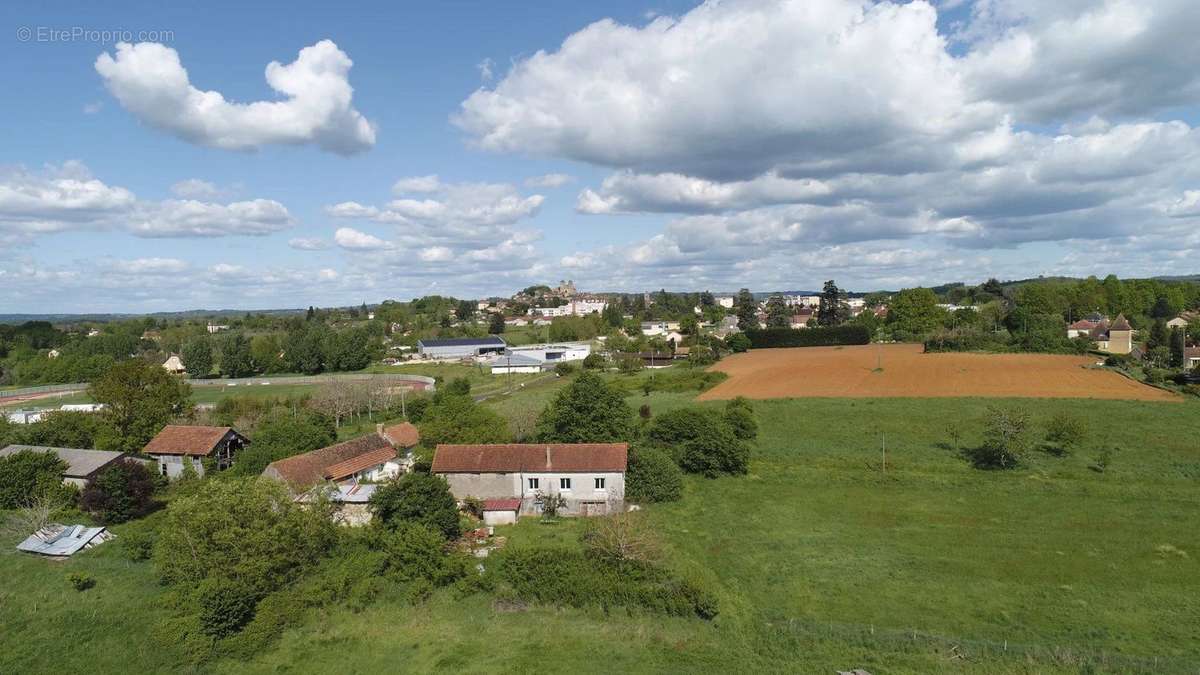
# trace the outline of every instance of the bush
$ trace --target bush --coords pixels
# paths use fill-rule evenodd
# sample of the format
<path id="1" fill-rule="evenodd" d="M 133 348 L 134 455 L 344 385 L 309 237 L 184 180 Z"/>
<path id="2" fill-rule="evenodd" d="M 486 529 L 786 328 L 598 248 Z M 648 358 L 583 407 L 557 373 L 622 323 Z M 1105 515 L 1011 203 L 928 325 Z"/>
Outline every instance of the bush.
<path id="1" fill-rule="evenodd" d="M 378 488 L 370 499 L 369 508 L 382 525 L 395 528 L 406 522 L 424 525 L 450 539 L 456 538 L 460 535 L 457 503 L 443 477 L 420 473 L 410 473 Z"/>
<path id="2" fill-rule="evenodd" d="M 400 522 L 390 527 L 373 527 L 368 530 L 367 541 L 370 548 L 383 554 L 388 577 L 402 582 L 427 581 L 436 586 L 442 586 L 453 582 L 463 575 L 463 566 L 454 564 L 454 559 L 449 558 L 443 551 L 446 541 L 438 531 L 414 522 Z"/>
<path id="3" fill-rule="evenodd" d="M 752 404 L 746 398 L 739 396 L 727 402 L 724 414 L 725 420 L 737 438 L 746 441 L 752 441 L 757 438 L 758 428 L 757 423 L 754 417 Z"/>
<path id="4" fill-rule="evenodd" d="M 619 373 L 628 375 L 641 371 L 644 367 L 642 359 L 636 356 L 624 356 L 619 358 L 617 364 Z"/>
<path id="5" fill-rule="evenodd" d="M 750 338 L 744 333 L 738 332 L 730 335 L 725 339 L 725 343 L 731 352 L 740 353 L 749 350 L 752 346 Z"/>
<path id="6" fill-rule="evenodd" d="M 80 496 L 80 506 L 101 522 L 106 524 L 121 523 L 144 514 L 150 505 L 155 486 L 155 478 L 142 462 L 131 459 L 123 459 L 106 468 L 87 482 Z"/>
<path id="7" fill-rule="evenodd" d="M 616 564 L 596 559 L 577 549 L 561 547 L 524 547 L 507 549 L 496 556 L 496 575 L 511 586 L 513 595 L 524 601 L 579 608 L 589 606 L 639 608 L 652 613 L 679 616 L 697 616 L 711 620 L 717 613 L 716 598 L 693 581 L 676 577 L 660 566 L 630 561 Z"/>
<path id="8" fill-rule="evenodd" d="M 613 515 L 606 517 L 588 519 L 580 538 L 586 553 L 594 559 L 609 565 L 619 565 L 625 563 L 655 564 L 662 559 L 661 542 L 640 513 L 633 512 Z"/>
<path id="9" fill-rule="evenodd" d="M 120 539 L 121 547 L 129 561 L 139 562 L 149 560 L 152 556 L 154 543 L 154 539 L 149 533 L 138 531 L 124 533 Z"/>
<path id="10" fill-rule="evenodd" d="M 557 363 L 554 368 L 554 372 L 559 376 L 566 376 L 575 372 L 576 368 L 574 364 L 563 362 Z"/>
<path id="11" fill-rule="evenodd" d="M 478 404 L 468 395 L 439 392 L 429 407 L 422 413 L 419 425 L 421 441 L 426 447 L 432 448 L 441 443 L 502 443 L 511 441 L 507 420 L 492 409 Z"/>
<path id="12" fill-rule="evenodd" d="M 1046 422 L 1046 441 L 1061 454 L 1069 453 L 1083 442 L 1086 435 L 1086 428 L 1082 420 L 1068 413 L 1058 413 Z"/>
<path id="13" fill-rule="evenodd" d="M 0 509 L 15 509 L 23 506 L 32 499 L 43 496 L 57 502 L 66 501 L 71 493 L 63 485 L 62 476 L 67 466 L 53 453 L 24 450 L 0 459 Z"/>
<path id="14" fill-rule="evenodd" d="M 199 607 L 199 620 L 201 631 L 209 637 L 220 639 L 237 632 L 252 619 L 258 599 L 249 587 L 226 578 L 214 577 L 201 582 L 196 591 L 197 603 Z"/>
<path id="15" fill-rule="evenodd" d="M 1020 409 L 990 408 L 986 416 L 983 445 L 971 452 L 973 462 L 978 468 L 999 469 L 1015 468 L 1021 461 L 1028 450 L 1030 444 L 1028 436 L 1029 413 Z"/>
<path id="16" fill-rule="evenodd" d="M 590 370 L 604 369 L 606 366 L 605 358 L 598 353 L 591 352 L 583 359 L 582 364 L 583 369 Z"/>
<path id="17" fill-rule="evenodd" d="M 677 464 L 661 449 L 650 447 L 637 447 L 630 450 L 626 479 L 626 498 L 637 503 L 665 502 L 678 500 L 682 494 L 683 481 L 682 472 Z"/>
<path id="18" fill-rule="evenodd" d="M 647 427 L 646 438 L 650 444 L 669 449 L 684 471 L 715 477 L 721 473 L 744 474 L 748 471 L 749 449 L 735 434 L 723 417 L 701 408 L 680 408 L 657 416 Z"/>
<path id="19" fill-rule="evenodd" d="M 753 348 L 805 347 L 817 346 L 856 345 L 870 344 L 870 330 L 864 326 L 848 324 L 844 325 L 798 329 L 782 328 L 752 329 L 744 332 Z"/>
<path id="20" fill-rule="evenodd" d="M 96 580 L 92 575 L 81 572 L 73 572 L 67 575 L 67 580 L 75 590 L 81 592 L 89 589 L 95 586 Z"/>

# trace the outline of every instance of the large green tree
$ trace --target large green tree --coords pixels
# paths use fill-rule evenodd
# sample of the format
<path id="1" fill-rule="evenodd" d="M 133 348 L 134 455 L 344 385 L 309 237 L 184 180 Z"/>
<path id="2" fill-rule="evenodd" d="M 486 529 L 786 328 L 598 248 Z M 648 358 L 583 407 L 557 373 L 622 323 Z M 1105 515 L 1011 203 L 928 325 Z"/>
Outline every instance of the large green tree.
<path id="1" fill-rule="evenodd" d="M 180 358 L 190 377 L 199 378 L 209 377 L 214 364 L 214 358 L 211 340 L 208 335 L 198 335 L 189 339 L 182 345 Z"/>
<path id="2" fill-rule="evenodd" d="M 479 405 L 467 394 L 442 393 L 436 396 L 421 416 L 419 426 L 422 443 L 429 447 L 434 447 L 440 443 L 501 443 L 510 441 L 511 437 L 506 419 L 490 408 Z"/>
<path id="3" fill-rule="evenodd" d="M 938 297 L 933 291 L 927 288 L 904 289 L 894 296 L 888 306 L 887 323 L 894 332 L 904 337 L 919 337 L 934 330 L 940 326 L 945 313 L 938 305 Z"/>
<path id="4" fill-rule="evenodd" d="M 332 419 L 326 415 L 306 410 L 295 411 L 287 408 L 276 408 L 268 413 L 258 424 L 251 437 L 252 443 L 239 453 L 232 472 L 242 475 L 259 475 L 271 462 L 332 445 L 337 439 L 336 430 Z"/>
<path id="5" fill-rule="evenodd" d="M 222 337 L 220 344 L 220 368 L 222 376 L 233 378 L 245 377 L 255 374 L 254 362 L 251 350 L 250 341 L 240 333 L 232 333 Z"/>
<path id="6" fill-rule="evenodd" d="M 404 475 L 398 479 L 378 487 L 370 500 L 369 508 L 382 525 L 394 527 L 406 522 L 423 525 L 441 533 L 449 539 L 457 538 L 460 533 L 457 503 L 444 478 L 426 473 L 415 472 Z"/>
<path id="7" fill-rule="evenodd" d="M 736 294 L 734 307 L 738 322 L 738 328 L 743 331 L 760 328 L 757 315 L 758 310 L 758 306 L 751 292 L 747 288 L 743 288 Z"/>
<path id="8" fill-rule="evenodd" d="M 790 326 L 790 314 L 783 296 L 779 294 L 773 294 L 768 299 L 766 305 L 766 324 L 768 328 L 786 328 Z"/>
<path id="9" fill-rule="evenodd" d="M 621 392 L 610 386 L 597 374 L 591 371 L 584 371 L 571 384 L 559 391 L 542 412 L 537 420 L 536 433 L 538 440 L 544 442 L 583 443 L 629 441 L 633 432 L 633 411 L 626 403 Z"/>
<path id="10" fill-rule="evenodd" d="M 105 405 L 104 409 L 99 413 L 108 424 L 109 433 L 103 433 L 96 440 L 98 448 L 131 452 L 140 451 L 150 439 L 175 417 L 182 415 L 191 409 L 191 389 L 188 384 L 156 365 L 140 359 L 131 359 L 116 364 L 99 379 L 89 386 L 88 392 L 92 399 Z"/>
<path id="11" fill-rule="evenodd" d="M 844 294 L 836 284 L 834 280 L 827 280 L 824 285 L 817 312 L 817 323 L 822 326 L 833 326 L 841 324 L 848 318 L 847 308 L 843 301 Z"/>

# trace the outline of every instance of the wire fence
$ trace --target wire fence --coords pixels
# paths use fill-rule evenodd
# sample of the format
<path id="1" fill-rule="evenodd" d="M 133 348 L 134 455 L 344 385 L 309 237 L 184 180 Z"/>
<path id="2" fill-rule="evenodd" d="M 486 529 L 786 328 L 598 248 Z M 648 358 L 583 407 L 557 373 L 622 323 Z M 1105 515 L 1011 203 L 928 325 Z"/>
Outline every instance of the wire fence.
<path id="1" fill-rule="evenodd" d="M 189 384 L 200 387 L 210 387 L 221 386 L 226 387 L 272 385 L 313 385 L 326 384 L 333 381 L 376 381 L 420 384 L 426 391 L 432 391 L 435 387 L 435 378 L 419 375 L 388 373 L 332 373 L 323 375 L 303 376 L 288 376 L 280 377 L 264 376 L 240 378 L 186 379 Z M 13 389 L 0 390 L 0 400 L 12 398 L 21 398 L 56 393 L 71 393 L 85 391 L 89 383 L 70 383 L 64 384 L 43 385 Z"/>

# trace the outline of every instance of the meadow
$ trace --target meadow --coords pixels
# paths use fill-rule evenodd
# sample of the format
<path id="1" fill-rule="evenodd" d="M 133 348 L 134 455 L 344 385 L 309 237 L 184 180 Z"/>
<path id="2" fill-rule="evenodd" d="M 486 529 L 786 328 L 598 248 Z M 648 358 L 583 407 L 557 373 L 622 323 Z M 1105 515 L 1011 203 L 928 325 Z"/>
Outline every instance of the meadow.
<path id="1" fill-rule="evenodd" d="M 499 606 L 486 593 L 459 598 L 446 588 L 418 606 L 385 599 L 363 610 L 317 610 L 252 660 L 189 666 L 170 641 L 152 636 L 164 599 L 150 563 L 125 560 L 118 540 L 59 564 L 15 554 L 11 541 L 0 541 L 0 672 L 90 669 L 94 672 L 190 670 L 237 673 L 358 671 L 525 672 L 553 667 L 584 672 L 829 672 L 857 667 L 879 673 L 962 673 L 1197 672 L 1200 654 L 1200 404 L 1069 399 L 899 398 L 815 398 L 755 401 L 760 432 L 749 476 L 687 480 L 683 500 L 644 509 L 665 543 L 671 565 L 704 578 L 719 596 L 721 613 L 712 621 L 649 616 L 635 612 Z M 1026 408 L 1037 424 L 1062 411 L 1084 419 L 1088 440 L 1066 457 L 1036 449 L 1017 471 L 980 471 L 963 459 L 962 450 L 980 442 L 981 419 L 991 404 Z M 568 520 L 551 526 L 530 519 L 500 531 L 513 547 L 576 542 L 580 523 Z M 485 402 L 510 419 L 530 416 L 564 383 L 553 377 Z M 634 393 L 641 376 L 613 376 L 626 387 L 633 409 L 648 403 L 653 413 L 696 402 L 693 392 Z M 64 576 L 76 569 L 93 573 L 99 584 L 82 594 L 72 590 Z M 115 531 L 154 527 L 155 516 Z M 69 635 L 72 649 L 59 649 Z"/>

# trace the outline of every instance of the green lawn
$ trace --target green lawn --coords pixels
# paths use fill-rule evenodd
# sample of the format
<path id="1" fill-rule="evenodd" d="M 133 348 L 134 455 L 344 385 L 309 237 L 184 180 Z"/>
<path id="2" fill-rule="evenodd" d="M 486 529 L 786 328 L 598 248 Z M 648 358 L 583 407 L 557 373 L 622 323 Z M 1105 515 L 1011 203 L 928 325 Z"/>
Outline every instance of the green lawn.
<path id="1" fill-rule="evenodd" d="M 485 594 L 461 599 L 441 590 L 419 608 L 387 601 L 363 611 L 335 610 L 316 613 L 250 662 L 221 662 L 203 668 L 223 672 L 523 672 L 547 669 L 587 672 L 830 672 L 860 667 L 875 673 L 962 673 L 1197 672 L 1200 645 L 1200 404 L 1067 400 L 896 399 L 815 399 L 756 402 L 761 435 L 748 477 L 688 480 L 683 501 L 645 509 L 667 544 L 672 565 L 708 578 L 722 602 L 715 621 L 536 607 L 514 613 L 496 609 Z M 96 673 L 185 669 L 175 645 L 151 639 L 152 627 L 165 610 L 150 564 L 126 562 L 115 542 L 60 564 L 11 553 L 6 540 L 0 562 L 0 672 L 88 669 Z M 978 443 L 978 423 L 988 404 L 1028 407 L 1038 424 L 1057 411 L 1069 411 L 1087 420 L 1090 437 L 1085 447 L 1064 458 L 1036 451 L 1024 468 L 1008 473 L 970 469 L 952 446 L 946 428 L 953 419 L 962 424 L 965 444 Z M 527 520 L 502 532 L 514 547 L 576 541 L 578 521 L 547 525 Z M 487 402 L 507 417 L 538 409 L 563 382 L 555 377 Z M 634 408 L 648 402 L 655 414 L 690 401 L 687 393 L 635 394 L 627 399 Z M 64 579 L 72 570 L 88 570 L 99 579 L 96 588 L 77 594 Z M 1090 468 L 1104 444 L 1119 446 L 1103 474 Z M 68 636 L 74 649 L 58 649 Z M 881 465 L 886 433 L 887 467 Z"/>

